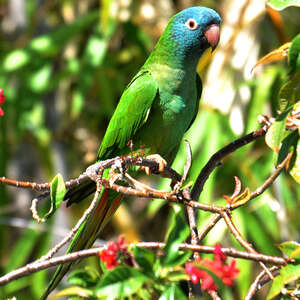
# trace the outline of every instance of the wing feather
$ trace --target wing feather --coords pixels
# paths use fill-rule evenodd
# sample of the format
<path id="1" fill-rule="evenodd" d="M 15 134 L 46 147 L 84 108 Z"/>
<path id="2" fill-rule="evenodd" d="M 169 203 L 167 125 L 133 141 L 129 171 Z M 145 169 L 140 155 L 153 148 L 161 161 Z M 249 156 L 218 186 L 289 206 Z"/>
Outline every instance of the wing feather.
<path id="1" fill-rule="evenodd" d="M 110 121 L 98 153 L 98 159 L 106 159 L 111 157 L 115 154 L 119 153 L 119 150 L 125 147 L 130 139 L 134 140 L 134 136 L 139 128 L 146 122 L 154 100 L 158 92 L 158 84 L 148 70 L 142 70 L 136 75 L 128 85 L 122 95 L 119 103 Z"/>

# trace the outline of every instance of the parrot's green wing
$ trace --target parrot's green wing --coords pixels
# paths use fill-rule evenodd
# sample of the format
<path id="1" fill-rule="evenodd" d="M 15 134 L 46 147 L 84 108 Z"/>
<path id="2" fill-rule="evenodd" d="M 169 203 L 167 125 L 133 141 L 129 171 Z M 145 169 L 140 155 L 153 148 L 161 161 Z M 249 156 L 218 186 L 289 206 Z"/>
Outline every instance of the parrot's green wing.
<path id="1" fill-rule="evenodd" d="M 146 121 L 150 112 L 152 104 L 158 93 L 158 85 L 149 70 L 141 70 L 127 86 L 113 115 L 106 132 L 98 152 L 98 160 L 101 160 L 120 155 L 120 149 L 124 149 L 126 147 L 129 140 L 134 139 L 134 136 L 137 131 Z"/>

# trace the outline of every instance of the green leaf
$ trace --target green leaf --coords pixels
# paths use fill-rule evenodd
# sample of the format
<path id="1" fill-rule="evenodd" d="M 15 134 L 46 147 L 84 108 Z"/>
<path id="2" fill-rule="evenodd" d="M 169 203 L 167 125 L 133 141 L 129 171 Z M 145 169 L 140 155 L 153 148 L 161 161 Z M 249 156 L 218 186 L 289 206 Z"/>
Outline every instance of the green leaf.
<path id="1" fill-rule="evenodd" d="M 179 287 L 174 283 L 171 284 L 171 285 L 167 287 L 165 291 L 163 292 L 159 298 L 159 300 L 168 300 L 183 299 L 187 299 L 186 295 L 185 295 Z"/>
<path id="2" fill-rule="evenodd" d="M 62 290 L 54 296 L 50 298 L 53 300 L 63 297 L 68 296 L 77 296 L 81 298 L 79 299 L 95 299 L 91 296 L 93 296 L 93 293 L 89 289 L 85 289 L 81 287 L 75 286 L 73 286 Z M 67 298 L 70 299 L 72 298 Z"/>
<path id="3" fill-rule="evenodd" d="M 175 215 L 175 219 L 173 223 L 173 227 L 169 233 L 164 250 L 166 253 L 166 257 L 161 257 L 161 262 L 164 267 L 174 267 L 183 263 L 190 257 L 192 251 L 179 251 L 179 244 L 186 240 L 189 235 L 189 229 L 182 217 L 179 213 Z"/>
<path id="4" fill-rule="evenodd" d="M 51 201 L 51 206 L 49 210 L 44 217 L 44 218 L 48 218 L 53 215 L 62 202 L 64 198 L 66 191 L 66 189 L 64 181 L 61 174 L 58 173 L 53 179 L 51 183 L 50 191 Z"/>
<path id="5" fill-rule="evenodd" d="M 300 72 L 300 34 L 298 34 L 293 40 L 291 46 L 289 50 L 289 74 L 291 74 L 295 72 Z M 299 2 L 300 4 L 300 1 L 298 1 Z"/>
<path id="6" fill-rule="evenodd" d="M 136 246 L 134 246 L 133 249 L 134 258 L 140 267 L 146 271 L 147 272 L 152 272 L 155 259 L 155 254 L 151 251 L 147 249 Z"/>
<path id="7" fill-rule="evenodd" d="M 277 153 L 279 153 L 281 142 L 287 135 L 288 134 L 285 129 L 286 124 L 286 120 L 291 110 L 292 109 L 289 109 L 278 116 L 276 120 L 271 126 L 268 131 L 265 137 L 266 144 L 274 151 Z"/>
<path id="8" fill-rule="evenodd" d="M 21 238 L 20 237 L 12 250 L 11 248 L 10 259 L 7 265 L 8 267 L 5 271 L 5 272 L 9 272 L 23 265 L 29 257 L 39 236 L 39 233 L 35 230 L 29 228 L 25 230 L 25 231 Z"/>
<path id="9" fill-rule="evenodd" d="M 279 105 L 280 111 L 284 111 L 290 106 L 294 104 L 298 101 L 300 100 L 300 73 L 297 73 L 292 76 L 290 80 L 282 86 L 279 92 Z"/>
<path id="10" fill-rule="evenodd" d="M 279 248 L 281 252 L 285 254 L 286 256 L 290 257 L 293 252 L 300 247 L 300 244 L 294 241 L 288 241 L 286 242 L 280 243 L 280 244 L 276 246 Z"/>
<path id="11" fill-rule="evenodd" d="M 109 300 L 116 299 L 123 299 L 132 295 L 136 293 L 140 289 L 141 289 L 143 284 L 150 280 L 149 277 L 145 276 L 143 273 L 136 269 L 124 266 L 120 266 L 113 269 L 113 270 L 106 273 L 98 285 L 95 291 L 97 297 L 104 297 Z"/>
<path id="12" fill-rule="evenodd" d="M 300 139 L 298 133 L 294 132 L 296 133 L 293 135 L 297 135 L 297 145 L 294 150 L 295 151 L 294 154 L 295 158 L 294 158 L 292 166 L 290 170 L 289 171 L 290 175 L 294 178 L 296 182 L 300 184 Z"/>
<path id="13" fill-rule="evenodd" d="M 232 206 L 234 207 L 242 205 L 248 202 L 250 198 L 251 194 L 251 192 L 249 188 L 248 187 L 232 201 Z"/>
<path id="14" fill-rule="evenodd" d="M 294 150 L 294 153 L 292 158 L 290 162 L 290 169 L 294 165 L 295 157 L 296 152 L 295 152 L 297 145 L 299 137 L 297 131 L 287 131 L 287 135 L 282 141 L 280 149 L 278 156 L 277 164 L 281 163 L 285 158 L 288 154 L 289 152 Z"/>
<path id="15" fill-rule="evenodd" d="M 33 74 L 31 76 L 29 80 L 29 85 L 31 89 L 35 92 L 40 93 L 46 90 L 50 82 L 50 80 L 52 69 L 52 65 L 50 64 L 45 64 Z"/>
<path id="16" fill-rule="evenodd" d="M 273 8 L 273 9 L 278 10 L 282 10 L 286 8 L 286 7 L 293 6 L 300 6 L 300 0 L 269 0 L 267 4 Z"/>
<path id="17" fill-rule="evenodd" d="M 80 286 L 84 288 L 90 287 L 96 284 L 99 279 L 99 276 L 97 272 L 93 269 L 86 267 L 88 268 L 76 270 L 72 272 L 68 278 L 68 283 L 72 285 L 75 285 Z"/>
<path id="18" fill-rule="evenodd" d="M 97 35 L 93 35 L 89 40 L 87 46 L 85 55 L 85 59 L 88 61 L 91 66 L 96 67 L 97 67 L 101 65 L 106 53 L 107 45 L 107 41 L 100 36 Z"/>
<path id="19" fill-rule="evenodd" d="M 272 284 L 271 288 L 267 297 L 267 299 L 271 299 L 278 295 L 281 291 L 284 286 L 290 282 L 296 280 L 300 277 L 300 265 L 294 265 L 290 264 L 286 266 L 284 266 L 280 271 L 280 275 L 276 276 Z"/>
<path id="20" fill-rule="evenodd" d="M 23 49 L 18 49 L 9 53 L 5 58 L 3 62 L 3 66 L 4 70 L 9 72 L 12 71 L 16 70 L 22 67 L 27 64 L 30 60 L 30 57 L 29 52 Z"/>

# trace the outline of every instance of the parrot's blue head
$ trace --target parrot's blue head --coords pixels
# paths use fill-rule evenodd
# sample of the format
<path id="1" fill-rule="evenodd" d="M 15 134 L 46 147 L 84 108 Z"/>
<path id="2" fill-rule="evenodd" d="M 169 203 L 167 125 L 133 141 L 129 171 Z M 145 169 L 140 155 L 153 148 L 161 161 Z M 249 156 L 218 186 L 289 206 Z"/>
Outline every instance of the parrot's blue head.
<path id="1" fill-rule="evenodd" d="M 198 59 L 206 49 L 210 47 L 214 50 L 219 41 L 220 33 L 219 27 L 220 25 L 221 19 L 218 13 L 212 9 L 204 7 L 198 6 L 185 9 L 174 16 L 170 21 L 166 29 L 166 30 L 171 37 L 172 42 L 176 48 L 172 48 L 181 55 Z"/>

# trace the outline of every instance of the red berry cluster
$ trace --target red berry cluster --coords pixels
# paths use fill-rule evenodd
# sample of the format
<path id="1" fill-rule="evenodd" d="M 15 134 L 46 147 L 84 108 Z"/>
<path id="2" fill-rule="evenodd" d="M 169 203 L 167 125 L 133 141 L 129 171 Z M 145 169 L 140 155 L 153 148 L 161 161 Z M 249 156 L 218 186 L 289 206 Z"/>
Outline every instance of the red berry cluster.
<path id="1" fill-rule="evenodd" d="M 227 286 L 232 286 L 234 280 L 239 272 L 239 269 L 236 268 L 236 261 L 234 260 L 231 261 L 230 264 L 225 264 L 226 256 L 221 250 L 221 246 L 217 244 L 214 248 L 214 259 L 213 261 L 206 259 L 200 260 L 198 263 L 200 269 L 196 266 L 192 263 L 187 263 L 185 267 L 185 271 L 190 277 L 191 283 L 197 284 L 201 279 L 201 286 L 202 290 L 216 291 L 217 287 L 213 281 L 213 278 L 205 271 L 201 269 L 201 265 L 204 268 L 208 269 L 221 279 Z"/>
<path id="2" fill-rule="evenodd" d="M 0 105 L 2 105 L 5 101 L 5 97 L 3 93 L 4 93 L 3 89 L 0 89 Z M 2 108 L 0 106 L 0 116 L 3 116 L 4 114 L 4 112 Z"/>
<path id="3" fill-rule="evenodd" d="M 124 264 L 132 265 L 132 258 L 129 252 L 128 251 L 128 246 L 124 238 L 125 237 L 119 236 L 117 242 L 112 242 L 108 244 L 107 248 L 101 251 L 98 255 L 101 261 L 105 263 L 107 269 L 111 270 L 112 269 L 117 266 L 121 263 L 126 263 Z"/>

